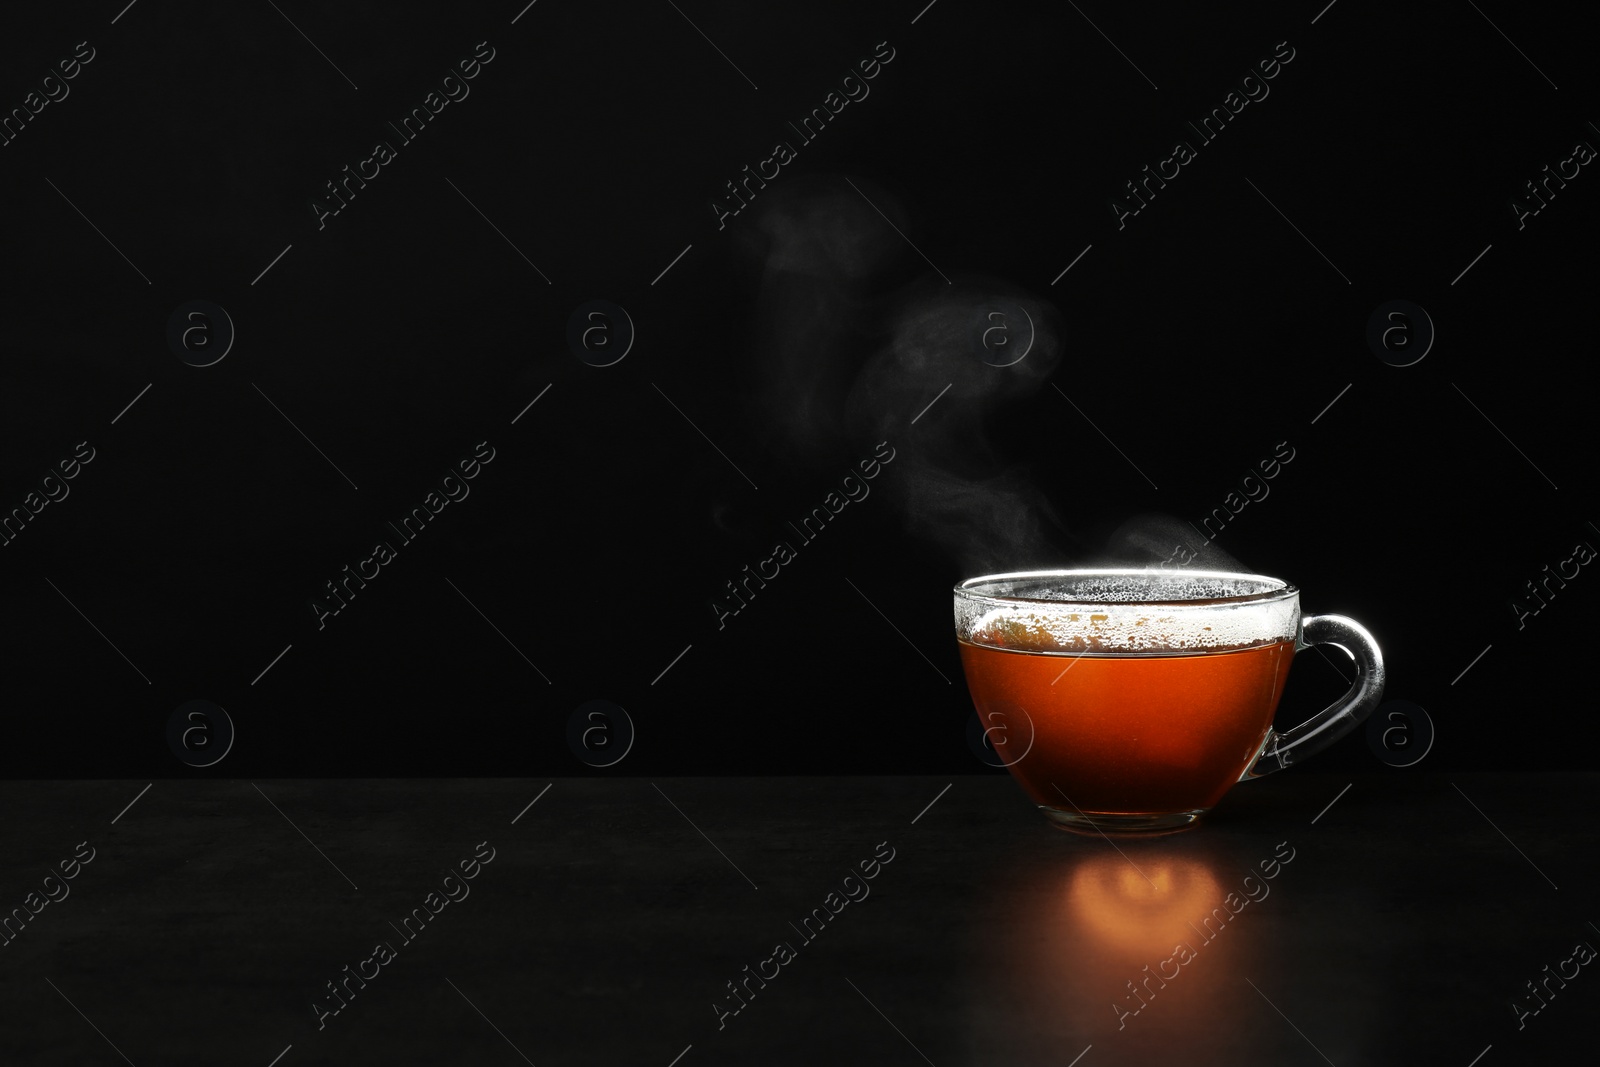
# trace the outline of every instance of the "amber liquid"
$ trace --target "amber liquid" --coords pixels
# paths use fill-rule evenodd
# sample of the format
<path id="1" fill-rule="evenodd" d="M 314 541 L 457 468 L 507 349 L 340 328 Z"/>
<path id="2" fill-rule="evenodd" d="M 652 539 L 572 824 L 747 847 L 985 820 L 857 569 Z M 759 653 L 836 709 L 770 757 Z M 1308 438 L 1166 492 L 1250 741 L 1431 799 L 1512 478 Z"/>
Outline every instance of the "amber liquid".
<path id="1" fill-rule="evenodd" d="M 960 650 L 971 695 L 984 726 L 1004 725 L 1004 741 L 994 747 L 1027 794 L 1039 805 L 1088 814 L 1148 814 L 1210 809 L 1253 761 L 1269 729 L 1293 658 L 1294 641 L 1285 640 L 1236 651 L 1196 654 L 1082 655 L 1002 649 L 961 641 Z"/>

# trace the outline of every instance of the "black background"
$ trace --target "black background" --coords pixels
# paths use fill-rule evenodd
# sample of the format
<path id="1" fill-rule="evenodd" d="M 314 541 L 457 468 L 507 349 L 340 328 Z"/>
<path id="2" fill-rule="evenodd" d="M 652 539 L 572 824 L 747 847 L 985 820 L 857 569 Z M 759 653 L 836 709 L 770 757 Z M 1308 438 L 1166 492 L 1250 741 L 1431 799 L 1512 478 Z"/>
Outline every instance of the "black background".
<path id="1" fill-rule="evenodd" d="M 592 698 L 626 707 L 638 736 L 616 773 L 978 772 L 950 620 L 950 584 L 983 568 L 1104 563 L 1113 530 L 1149 512 L 1197 522 L 1283 440 L 1296 457 L 1216 541 L 1248 568 L 1298 583 L 1306 611 L 1349 613 L 1373 630 L 1389 661 L 1389 695 L 1427 708 L 1438 734 L 1425 768 L 1589 768 L 1596 729 L 1580 698 L 1596 595 L 1586 569 L 1520 629 L 1510 600 L 1594 529 L 1589 328 L 1596 195 L 1587 166 L 1519 230 L 1512 198 L 1596 132 L 1589 44 L 1576 15 L 1452 4 L 1417 13 L 1359 0 L 1219 9 L 989 5 L 572 4 L 220 5 L 141 1 L 8 15 L 0 52 L 6 110 L 84 39 L 96 56 L 0 155 L 5 224 L 4 361 L 0 366 L 0 511 L 19 507 L 46 471 L 87 439 L 96 458 L 1 551 L 9 777 L 588 774 L 565 740 L 569 714 Z M 962 456 L 967 475 L 1028 478 L 1056 517 L 1047 547 L 993 538 L 950 552 L 951 519 L 907 507 L 917 455 Z M 898 460 L 721 630 L 711 601 L 883 439 Z M 455 102 L 320 231 L 310 202 L 482 40 L 496 55 Z M 394 563 L 320 629 L 311 601 L 484 439 L 496 458 Z M 1295 59 L 1122 230 L 1109 203 L 1283 40 Z M 885 40 L 895 58 L 722 230 L 711 201 Z M 1039 350 L 1011 369 L 982 364 L 966 329 L 997 294 L 1039 313 Z M 226 707 L 238 734 L 225 762 L 194 771 L 167 748 L 167 716 L 197 697 Z M 226 307 L 238 334 L 225 360 L 197 369 L 167 347 L 168 315 L 196 298 Z M 1438 338 L 1419 364 L 1388 366 L 1366 344 L 1367 316 L 1395 298 L 1426 308 Z M 638 339 L 615 366 L 587 366 L 565 340 L 572 310 L 597 298 L 626 307 Z M 901 317 L 930 307 L 949 335 L 886 377 L 857 376 L 895 344 Z M 1330 660 L 1304 653 L 1279 718 L 1298 721 L 1344 687 Z M 1359 734 L 1318 759 L 1324 769 L 1377 765 Z"/>

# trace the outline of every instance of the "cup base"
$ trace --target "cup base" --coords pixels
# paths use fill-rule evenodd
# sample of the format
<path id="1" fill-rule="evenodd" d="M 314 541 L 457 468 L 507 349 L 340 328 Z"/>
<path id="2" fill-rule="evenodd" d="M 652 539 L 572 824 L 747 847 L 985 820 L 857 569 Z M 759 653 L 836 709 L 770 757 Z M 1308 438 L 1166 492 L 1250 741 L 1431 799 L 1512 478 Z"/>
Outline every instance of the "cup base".
<path id="1" fill-rule="evenodd" d="M 1199 818 L 1210 809 L 1199 809 L 1170 813 L 1104 813 L 1064 810 L 1040 804 L 1039 811 L 1057 828 L 1074 833 L 1096 836 L 1118 833 L 1144 836 L 1148 835 L 1177 832 L 1197 825 Z"/>

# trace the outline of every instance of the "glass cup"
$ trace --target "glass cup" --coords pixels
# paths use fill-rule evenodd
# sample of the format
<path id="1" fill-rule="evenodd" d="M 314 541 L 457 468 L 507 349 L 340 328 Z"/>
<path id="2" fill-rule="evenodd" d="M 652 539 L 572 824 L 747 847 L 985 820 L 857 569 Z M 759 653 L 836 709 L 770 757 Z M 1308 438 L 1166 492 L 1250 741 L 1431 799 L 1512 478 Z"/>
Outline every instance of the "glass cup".
<path id="1" fill-rule="evenodd" d="M 1236 782 L 1281 770 L 1328 746 L 1364 720 L 1381 698 L 1385 672 L 1380 650 L 1367 629 L 1343 615 L 1301 616 L 1298 588 L 1277 578 L 1217 571 L 1063 570 L 1002 574 L 970 579 L 955 586 L 955 623 L 964 672 L 987 742 L 1046 818 L 1062 829 L 1091 832 L 1169 831 L 1193 825 Z M 1295 728 L 1281 733 L 1271 725 L 1295 652 L 1313 645 L 1334 645 L 1355 662 L 1356 678 L 1344 698 Z"/>

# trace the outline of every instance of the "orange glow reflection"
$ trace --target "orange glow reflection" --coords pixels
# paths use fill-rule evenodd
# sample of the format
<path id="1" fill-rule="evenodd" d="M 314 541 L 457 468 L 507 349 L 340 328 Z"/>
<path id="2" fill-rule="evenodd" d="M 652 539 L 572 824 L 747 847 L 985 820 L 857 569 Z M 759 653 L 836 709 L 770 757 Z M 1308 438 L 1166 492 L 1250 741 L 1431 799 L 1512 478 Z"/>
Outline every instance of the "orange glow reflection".
<path id="1" fill-rule="evenodd" d="M 1166 956 L 1177 942 L 1191 940 L 1195 933 L 1190 924 L 1209 912 L 1225 895 L 1206 866 L 1188 858 L 1143 856 L 1128 858 L 1111 854 L 1087 859 L 1077 865 L 1068 882 L 1067 897 L 1070 922 L 1108 947 L 1141 951 L 1151 956 Z"/>
<path id="2" fill-rule="evenodd" d="M 972 1062 L 1001 1063 L 1066 1062 L 1092 1042 L 1099 1057 L 1104 1047 L 1112 1062 L 1162 1063 L 1181 1047 L 1185 1063 L 1228 1062 L 1225 1049 L 1238 1040 L 1236 1031 L 1224 1024 L 1243 986 L 1237 975 L 1259 969 L 1264 928 L 1248 910 L 1208 942 L 1204 924 L 1242 879 L 1234 862 L 1196 843 L 1126 842 L 1113 849 L 1106 842 L 1082 839 L 1065 855 L 1046 860 L 1025 859 L 990 883 L 983 912 L 989 919 L 974 930 L 977 963 L 971 994 L 974 1023 Z M 1180 944 L 1191 954 L 1174 958 Z"/>

